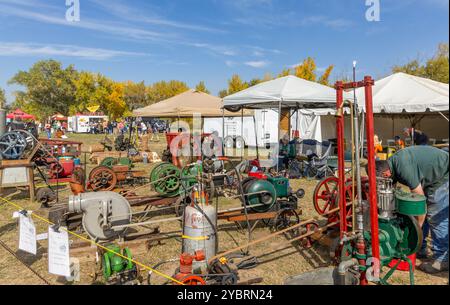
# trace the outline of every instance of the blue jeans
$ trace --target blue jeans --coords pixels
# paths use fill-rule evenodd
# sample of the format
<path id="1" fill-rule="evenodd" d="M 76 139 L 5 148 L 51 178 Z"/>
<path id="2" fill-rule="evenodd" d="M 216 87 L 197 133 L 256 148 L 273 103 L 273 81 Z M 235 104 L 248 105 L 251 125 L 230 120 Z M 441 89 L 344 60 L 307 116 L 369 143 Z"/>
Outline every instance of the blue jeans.
<path id="1" fill-rule="evenodd" d="M 51 131 L 49 130 L 46 131 L 47 135 L 47 138 L 50 139 L 51 137 Z"/>
<path id="2" fill-rule="evenodd" d="M 448 233 L 449 203 L 449 182 L 447 181 L 440 187 L 433 194 L 427 198 L 427 214 L 425 222 L 423 226 L 423 239 L 422 251 L 425 251 L 427 244 L 426 239 L 429 233 L 431 233 L 433 257 L 436 260 L 442 262 L 448 262 L 448 250 L 449 246 Z"/>

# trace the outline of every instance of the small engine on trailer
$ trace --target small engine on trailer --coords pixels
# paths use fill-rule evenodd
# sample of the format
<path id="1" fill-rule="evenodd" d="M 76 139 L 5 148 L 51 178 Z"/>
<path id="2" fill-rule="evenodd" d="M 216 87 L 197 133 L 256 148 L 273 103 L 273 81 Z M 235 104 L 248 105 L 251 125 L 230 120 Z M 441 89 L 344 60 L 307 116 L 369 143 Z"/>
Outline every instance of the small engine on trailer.
<path id="1" fill-rule="evenodd" d="M 107 284 L 112 285 L 138 285 L 140 284 L 138 268 L 132 261 L 132 256 L 131 252 L 129 248 L 125 248 L 121 249 L 117 244 L 110 244 L 105 247 L 111 251 L 104 250 L 100 250 L 101 262 L 98 269 L 102 275 Z M 116 253 L 120 254 L 121 256 L 117 255 Z"/>
<path id="2" fill-rule="evenodd" d="M 390 179 L 378 178 L 377 183 L 378 209 L 379 241 L 380 261 L 375 263 L 372 254 L 372 248 L 370 222 L 370 217 L 368 211 L 368 205 L 366 201 L 363 202 L 363 225 L 364 229 L 362 235 L 364 242 L 361 248 L 361 240 L 358 240 L 358 235 L 344 237 L 339 248 L 338 253 L 341 262 L 339 268 L 342 281 L 342 284 L 346 284 L 345 275 L 350 269 L 357 277 L 361 272 L 369 280 L 383 284 L 387 284 L 388 280 L 401 262 L 408 264 L 411 284 L 414 284 L 413 264 L 410 257 L 419 251 L 421 247 L 423 238 L 422 230 L 414 216 L 426 215 L 426 200 L 425 196 L 411 193 L 407 193 L 398 189 L 394 189 Z M 379 263 L 380 271 L 382 267 L 392 267 L 383 277 L 378 279 L 377 275 L 369 274 L 369 269 L 371 265 Z"/>

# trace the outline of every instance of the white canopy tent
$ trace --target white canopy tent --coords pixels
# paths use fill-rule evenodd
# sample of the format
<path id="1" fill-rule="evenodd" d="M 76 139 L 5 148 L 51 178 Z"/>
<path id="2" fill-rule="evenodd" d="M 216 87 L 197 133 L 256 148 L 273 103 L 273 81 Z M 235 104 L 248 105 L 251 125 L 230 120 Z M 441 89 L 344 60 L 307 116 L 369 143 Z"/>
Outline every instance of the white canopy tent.
<path id="1" fill-rule="evenodd" d="M 431 80 L 402 73 L 397 73 L 374 82 L 373 91 L 373 108 L 375 115 L 375 131 L 383 139 L 391 139 L 396 135 L 400 135 L 404 127 L 413 126 L 427 133 L 430 137 L 440 139 L 448 138 L 448 121 L 443 118 L 447 118 L 449 109 L 449 85 Z M 320 141 L 334 136 L 334 108 L 318 109 L 302 110 L 296 124 L 307 127 L 300 131 L 301 136 L 310 137 Z M 360 110 L 365 108 L 364 88 L 360 88 L 355 91 Z M 443 124 L 447 124 L 445 128 L 441 128 Z"/>
<path id="2" fill-rule="evenodd" d="M 223 100 L 225 109 L 233 111 L 237 111 L 243 108 L 254 109 L 278 109 L 278 139 L 281 139 L 281 127 L 280 125 L 282 109 L 295 109 L 298 111 L 301 109 L 312 109 L 335 108 L 336 102 L 336 92 L 333 88 L 299 78 L 295 76 L 286 76 L 262 83 L 224 98 Z"/>
<path id="3" fill-rule="evenodd" d="M 264 82 L 224 98 L 224 107 L 231 110 L 240 108 L 240 107 L 256 109 L 267 108 L 281 108 L 303 108 L 307 109 L 335 107 L 336 99 L 336 93 L 333 88 L 322 85 L 318 83 L 309 81 L 291 75 Z"/>

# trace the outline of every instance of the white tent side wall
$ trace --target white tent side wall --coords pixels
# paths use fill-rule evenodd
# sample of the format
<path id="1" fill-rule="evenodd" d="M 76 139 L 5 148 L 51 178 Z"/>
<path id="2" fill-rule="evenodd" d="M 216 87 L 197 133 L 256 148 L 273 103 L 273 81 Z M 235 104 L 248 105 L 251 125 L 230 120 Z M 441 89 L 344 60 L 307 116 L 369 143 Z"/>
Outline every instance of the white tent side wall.
<path id="1" fill-rule="evenodd" d="M 298 120 L 298 124 L 300 132 L 300 139 L 314 139 L 320 141 L 336 138 L 335 116 L 331 115 L 325 115 L 303 114 L 299 113 Z M 374 119 L 374 126 L 375 132 L 384 143 L 387 144 L 387 140 L 394 139 L 395 135 L 403 138 L 403 128 L 412 126 L 410 119 L 404 116 L 380 114 L 375 114 Z M 416 128 L 426 133 L 429 137 L 438 141 L 449 138 L 448 122 L 439 114 L 433 113 L 425 114 L 423 119 L 416 125 Z M 350 116 L 345 116 L 345 138 L 350 141 L 351 135 L 351 127 Z M 291 126 L 292 130 L 296 129 L 295 120 L 297 116 L 293 114 Z M 417 114 L 416 117 L 421 117 L 421 114 Z"/>

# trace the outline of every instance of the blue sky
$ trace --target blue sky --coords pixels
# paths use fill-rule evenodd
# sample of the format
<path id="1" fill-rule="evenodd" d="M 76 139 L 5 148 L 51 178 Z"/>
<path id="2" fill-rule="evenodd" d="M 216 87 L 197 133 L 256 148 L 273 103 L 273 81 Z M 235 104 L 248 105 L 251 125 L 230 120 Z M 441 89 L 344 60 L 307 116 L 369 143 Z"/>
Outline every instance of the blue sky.
<path id="1" fill-rule="evenodd" d="M 292 67 L 308 56 L 315 58 L 320 72 L 331 63 L 336 66 L 332 78 L 344 74 L 350 74 L 352 61 L 358 60 L 358 78 L 366 74 L 379 77 L 389 74 L 390 67 L 417 57 L 426 58 L 434 54 L 438 42 L 448 42 L 449 7 L 448 0 L 381 0 L 381 22 L 368 22 L 365 17 L 367 7 L 364 0 L 148 0 L 80 0 L 80 22 L 70 22 L 65 19 L 67 7 L 64 0 L 0 0 L 0 87 L 6 89 L 8 100 L 12 101 L 12 93 L 17 87 L 7 85 L 7 81 L 19 70 L 27 70 L 36 60 L 52 58 L 59 60 L 65 65 L 74 64 L 77 69 L 102 73 L 118 81 L 144 81 L 148 84 L 161 80 L 179 79 L 186 82 L 192 87 L 201 80 L 205 80 L 207 86 L 214 94 L 227 87 L 227 80 L 236 72 L 247 80 L 256 77 L 263 77 L 265 73 L 277 74 L 284 68 Z"/>

